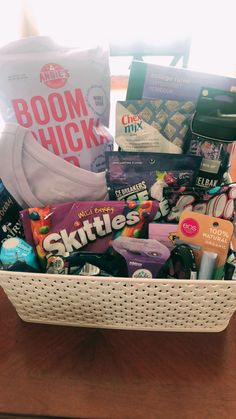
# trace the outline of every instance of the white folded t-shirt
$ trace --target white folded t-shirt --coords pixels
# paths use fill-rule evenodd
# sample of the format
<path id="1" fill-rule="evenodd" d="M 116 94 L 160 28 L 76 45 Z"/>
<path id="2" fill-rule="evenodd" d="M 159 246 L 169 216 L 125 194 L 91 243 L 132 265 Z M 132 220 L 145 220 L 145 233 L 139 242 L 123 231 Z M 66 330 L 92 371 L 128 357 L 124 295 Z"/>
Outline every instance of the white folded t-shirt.
<path id="1" fill-rule="evenodd" d="M 93 201 L 104 200 L 108 199 L 105 172 L 97 173 L 91 172 L 73 165 L 42 147 L 34 138 L 30 131 L 16 124 L 6 124 L 0 136 L 0 176 L 5 186 L 22 208 L 33 207 L 42 207 L 48 204 L 53 204 L 62 203 L 70 201 Z"/>

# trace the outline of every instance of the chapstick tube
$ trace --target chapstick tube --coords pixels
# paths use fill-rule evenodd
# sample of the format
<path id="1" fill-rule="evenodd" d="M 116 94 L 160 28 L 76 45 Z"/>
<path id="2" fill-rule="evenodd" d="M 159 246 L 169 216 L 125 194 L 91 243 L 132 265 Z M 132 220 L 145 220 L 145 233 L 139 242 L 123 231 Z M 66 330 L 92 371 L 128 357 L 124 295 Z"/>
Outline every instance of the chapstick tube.
<path id="1" fill-rule="evenodd" d="M 199 270 L 198 279 L 212 279 L 213 274 L 214 272 L 217 256 L 218 256 L 217 253 L 208 251 L 203 251 Z"/>

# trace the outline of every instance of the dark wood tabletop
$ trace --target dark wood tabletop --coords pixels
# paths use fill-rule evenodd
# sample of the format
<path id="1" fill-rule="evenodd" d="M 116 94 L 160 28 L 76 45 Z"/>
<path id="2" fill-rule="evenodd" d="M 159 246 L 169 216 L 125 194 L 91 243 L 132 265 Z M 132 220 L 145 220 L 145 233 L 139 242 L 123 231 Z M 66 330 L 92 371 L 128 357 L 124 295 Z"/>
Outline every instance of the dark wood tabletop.
<path id="1" fill-rule="evenodd" d="M 236 316 L 233 316 L 227 329 L 220 333 L 181 333 L 126 331 L 53 326 L 29 323 L 23 323 L 0 287 L 0 418 L 8 419 L 17 413 L 20 417 L 47 416 L 73 418 L 115 418 L 212 419 L 236 419 Z"/>

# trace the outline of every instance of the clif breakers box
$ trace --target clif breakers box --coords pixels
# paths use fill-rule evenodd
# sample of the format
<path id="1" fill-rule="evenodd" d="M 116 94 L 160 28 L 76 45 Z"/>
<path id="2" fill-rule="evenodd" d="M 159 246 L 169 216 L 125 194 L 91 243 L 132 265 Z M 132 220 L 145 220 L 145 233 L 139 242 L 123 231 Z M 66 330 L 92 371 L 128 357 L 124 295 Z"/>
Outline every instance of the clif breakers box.
<path id="1" fill-rule="evenodd" d="M 21 217 L 25 235 L 27 242 L 35 247 L 37 252 L 42 269 L 46 269 L 46 259 L 50 254 L 54 254 L 63 256 L 77 251 L 83 251 L 97 253 L 105 253 L 111 248 L 113 240 L 120 237 L 148 238 L 148 223 L 154 221 L 158 213 L 159 205 L 157 201 L 146 201 L 136 202 L 132 201 L 126 202 L 100 201 L 98 202 L 74 202 L 41 208 L 30 208 L 21 212 Z"/>
<path id="2" fill-rule="evenodd" d="M 236 91 L 236 78 L 228 77 L 221 75 L 217 75 L 205 73 L 179 68 L 169 66 L 163 66 L 137 61 L 133 61 L 130 72 L 129 81 L 126 100 L 147 99 L 158 99 L 187 100 L 196 103 L 201 90 L 203 86 L 216 88 L 224 90 Z"/>
<path id="3" fill-rule="evenodd" d="M 69 162 L 88 170 L 99 172 L 104 170 L 105 166 L 104 151 L 112 148 L 112 139 L 106 127 L 109 123 L 110 91 L 110 79 L 108 50 L 99 47 L 83 50 L 58 46 L 53 41 L 46 37 L 32 37 L 13 42 L 0 50 L 0 113 L 5 122 L 17 123 L 26 128 L 30 129 L 38 142 L 47 149 Z"/>

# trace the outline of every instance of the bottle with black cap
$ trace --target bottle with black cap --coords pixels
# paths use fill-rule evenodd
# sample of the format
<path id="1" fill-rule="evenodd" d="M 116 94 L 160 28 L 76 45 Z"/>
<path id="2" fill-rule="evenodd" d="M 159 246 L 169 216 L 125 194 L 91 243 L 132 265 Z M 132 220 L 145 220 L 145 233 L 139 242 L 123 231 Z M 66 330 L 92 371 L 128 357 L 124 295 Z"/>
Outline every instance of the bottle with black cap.
<path id="1" fill-rule="evenodd" d="M 203 157 L 199 172 L 196 181 L 196 185 L 208 189 L 221 184 L 224 180 L 230 165 L 230 159 L 236 139 L 236 93 L 205 87 L 201 91 L 196 107 L 196 111 L 192 119 L 190 129 L 190 145 L 187 154 L 197 155 Z"/>

